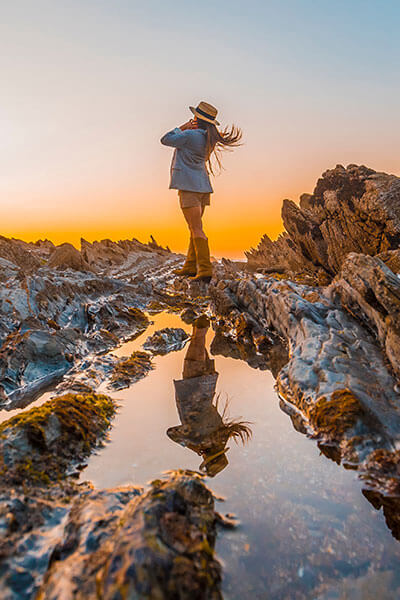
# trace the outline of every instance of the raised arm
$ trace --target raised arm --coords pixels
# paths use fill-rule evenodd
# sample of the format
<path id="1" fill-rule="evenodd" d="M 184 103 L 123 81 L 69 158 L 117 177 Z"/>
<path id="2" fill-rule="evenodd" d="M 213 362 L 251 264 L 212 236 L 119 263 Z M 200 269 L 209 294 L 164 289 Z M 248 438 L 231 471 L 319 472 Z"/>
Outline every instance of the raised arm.
<path id="1" fill-rule="evenodd" d="M 187 136 L 185 131 L 183 131 L 178 127 L 177 127 L 171 131 L 165 134 L 160 140 L 161 144 L 172 147 L 177 148 L 181 148 L 186 144 L 187 140 Z"/>

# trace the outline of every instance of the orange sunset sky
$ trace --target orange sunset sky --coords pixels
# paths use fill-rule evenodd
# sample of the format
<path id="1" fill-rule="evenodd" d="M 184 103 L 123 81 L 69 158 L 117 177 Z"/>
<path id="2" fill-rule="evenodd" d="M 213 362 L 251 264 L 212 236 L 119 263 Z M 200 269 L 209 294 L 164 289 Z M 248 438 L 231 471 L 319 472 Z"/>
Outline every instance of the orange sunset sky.
<path id="1" fill-rule="evenodd" d="M 338 164 L 362 163 L 378 170 L 400 174 L 398 98 L 400 44 L 397 30 L 400 14 L 399 3 L 359 0 L 330 2 L 307 0 L 204 2 L 188 0 L 166 2 L 47 0 L 15 0 L 1 8 L 0 31 L 0 59 L 3 83 L 0 120 L 0 152 L 1 234 L 31 240 L 48 237 L 55 242 L 71 241 L 79 247 L 79 239 L 116 239 L 136 237 L 145 242 L 152 233 L 158 242 L 182 252 L 187 246 L 187 234 L 175 191 L 168 190 L 171 149 L 159 145 L 160 135 L 191 118 L 188 107 L 204 99 L 218 107 L 221 124 L 235 123 L 244 129 L 244 146 L 224 156 L 225 171 L 213 181 L 212 207 L 206 211 L 205 225 L 213 255 L 242 258 L 244 250 L 256 245 L 264 232 L 275 238 L 281 229 L 280 210 L 283 197 L 296 200 L 302 192 L 311 192 L 321 172 Z"/>

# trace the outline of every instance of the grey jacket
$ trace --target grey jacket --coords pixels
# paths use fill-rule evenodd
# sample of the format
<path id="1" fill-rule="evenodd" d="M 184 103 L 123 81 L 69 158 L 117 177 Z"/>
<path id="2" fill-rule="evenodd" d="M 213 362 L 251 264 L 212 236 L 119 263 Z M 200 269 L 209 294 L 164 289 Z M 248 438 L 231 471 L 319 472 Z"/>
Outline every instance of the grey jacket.
<path id="1" fill-rule="evenodd" d="M 213 192 L 205 163 L 206 141 L 206 132 L 201 129 L 190 129 L 183 131 L 176 127 L 175 129 L 165 134 L 160 140 L 163 145 L 170 146 L 175 148 L 171 164 L 171 176 L 169 188 L 174 189 L 206 193 Z"/>

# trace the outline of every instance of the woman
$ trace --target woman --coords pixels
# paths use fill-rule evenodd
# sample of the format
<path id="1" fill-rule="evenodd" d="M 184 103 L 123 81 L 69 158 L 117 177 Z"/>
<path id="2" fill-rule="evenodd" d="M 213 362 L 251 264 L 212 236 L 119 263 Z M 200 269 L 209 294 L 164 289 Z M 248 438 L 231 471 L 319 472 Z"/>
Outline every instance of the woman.
<path id="1" fill-rule="evenodd" d="M 234 126 L 220 131 L 216 128 L 219 123 L 216 119 L 218 109 L 205 102 L 200 102 L 197 108 L 189 107 L 195 117 L 180 127 L 176 128 L 164 135 L 161 139 L 161 143 L 175 148 L 171 165 L 171 178 L 169 188 L 178 190 L 180 205 L 189 228 L 190 240 L 186 261 L 181 269 L 174 272 L 179 275 L 188 276 L 194 281 L 201 281 L 210 282 L 212 274 L 208 241 L 203 229 L 202 216 L 206 206 L 210 204 L 210 195 L 213 191 L 209 176 L 209 171 L 214 174 L 212 159 L 221 169 L 220 151 L 240 145 L 242 135 L 241 130 Z"/>

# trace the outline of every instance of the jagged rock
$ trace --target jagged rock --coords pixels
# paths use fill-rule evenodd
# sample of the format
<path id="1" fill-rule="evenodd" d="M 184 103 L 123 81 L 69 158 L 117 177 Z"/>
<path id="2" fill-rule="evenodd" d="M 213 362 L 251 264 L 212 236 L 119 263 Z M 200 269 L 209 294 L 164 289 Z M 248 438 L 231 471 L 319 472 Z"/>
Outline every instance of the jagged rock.
<path id="1" fill-rule="evenodd" d="M 379 258 L 350 253 L 343 264 L 340 274 L 336 277 L 328 292 L 334 298 L 338 298 L 343 306 L 363 322 L 374 334 L 380 342 L 396 374 L 400 376 L 400 280 Z"/>
<path id="2" fill-rule="evenodd" d="M 69 596 L 81 600 L 95 600 L 100 597 L 106 600 L 123 597 L 147 600 L 158 598 L 174 598 L 182 600 L 220 600 L 221 568 L 214 555 L 216 513 L 212 494 L 204 484 L 199 475 L 191 472 L 176 472 L 169 475 L 169 479 L 153 481 L 151 490 L 140 496 L 132 498 L 134 491 L 130 488 L 88 493 L 79 497 L 72 507 L 65 529 L 66 535 L 53 551 L 51 565 L 37 596 L 38 600 L 57 600 L 64 595 L 67 588 Z"/>
<path id="3" fill-rule="evenodd" d="M 81 252 L 82 256 L 88 264 L 99 269 L 106 269 L 111 267 L 120 266 L 124 264 L 129 256 L 134 254 L 136 263 L 138 260 L 147 262 L 151 256 L 165 256 L 171 253 L 169 249 L 164 249 L 153 240 L 147 244 L 143 244 L 134 238 L 131 240 L 121 240 L 117 242 L 107 239 L 91 243 L 81 238 Z"/>
<path id="4" fill-rule="evenodd" d="M 0 485 L 0 567 L 1 571 L 0 584 L 0 597 L 4 600 L 29 600 L 34 598 L 48 566 L 55 542 L 62 533 L 63 522 L 67 517 L 70 508 L 68 504 L 71 498 L 77 491 L 77 486 L 67 485 L 54 485 L 50 487 L 37 487 L 29 489 L 27 483 L 23 489 Z"/>
<path id="5" fill-rule="evenodd" d="M 281 339 L 271 333 L 264 331 L 252 317 L 234 307 L 228 315 L 225 311 L 225 317 L 218 314 L 218 318 L 213 325 L 215 335 L 210 347 L 211 354 L 223 356 L 245 361 L 253 368 L 264 370 L 270 370 L 275 377 L 288 360 L 287 348 Z M 221 294 L 213 287 L 211 293 L 212 300 L 221 301 Z"/>
<path id="6" fill-rule="evenodd" d="M 32 247 L 33 245 L 14 238 L 10 239 L 0 235 L 0 257 L 8 261 L 25 272 L 31 272 L 36 270 L 41 264 L 40 259 L 37 252 L 35 252 L 36 248 Z"/>
<path id="7" fill-rule="evenodd" d="M 29 329 L 25 331 L 22 328 L 9 334 L 0 349 L 0 366 L 1 382 L 0 386 L 7 397 L 18 397 L 18 393 L 33 393 L 35 389 L 35 382 L 41 386 L 45 381 L 47 385 L 70 369 L 70 362 L 65 355 L 66 349 L 73 350 L 73 343 L 64 342 L 57 335 L 48 331 L 39 329 Z"/>
<path id="8" fill-rule="evenodd" d="M 296 427 L 308 432 L 319 440 L 321 446 L 336 448 L 340 459 L 353 466 L 362 465 L 372 450 L 382 448 L 392 451 L 400 440 L 400 395 L 397 390 L 396 381 L 386 364 L 385 359 L 373 336 L 364 329 L 361 323 L 317 289 L 285 281 L 279 281 L 272 278 L 256 278 L 245 276 L 241 279 L 227 279 L 218 285 L 218 305 L 222 293 L 227 293 L 229 305 L 232 300 L 254 319 L 257 325 L 273 331 L 287 341 L 289 348 L 289 361 L 277 374 L 277 387 L 282 398 L 282 407 L 297 423 Z"/>
<path id="9" fill-rule="evenodd" d="M 47 265 L 50 268 L 57 268 L 62 270 L 69 269 L 80 271 L 91 271 L 93 270 L 86 261 L 78 250 L 71 244 L 67 243 L 63 243 L 55 248 L 55 249 L 50 256 Z"/>
<path id="10" fill-rule="evenodd" d="M 391 451 L 380 449 L 371 453 L 361 474 L 365 487 L 363 493 L 376 510 L 382 508 L 387 525 L 396 539 L 400 541 L 400 451 Z"/>
<path id="11" fill-rule="evenodd" d="M 313 194 L 301 196 L 300 206 L 289 200 L 284 200 L 282 208 L 282 218 L 286 231 L 274 242 L 264 235 L 258 247 L 246 253 L 249 265 L 254 268 L 261 267 L 272 272 L 294 274 L 302 272 L 312 274 L 318 280 L 321 276 L 321 271 L 330 276 L 334 276 L 339 270 L 348 253 L 353 252 L 374 255 L 397 249 L 400 243 L 400 177 L 377 172 L 364 166 L 350 165 L 346 168 L 338 164 L 334 169 L 326 171 L 318 181 Z"/>
<path id="12" fill-rule="evenodd" d="M 182 302 L 166 292 L 166 284 L 179 257 L 159 247 L 155 248 L 135 240 L 82 242 L 82 253 L 67 244 L 56 247 L 49 241 L 40 241 L 34 244 L 0 237 L 0 371 L 0 405 L 9 409 L 47 388 L 77 362 L 92 352 L 106 351 L 144 330 L 149 322 L 142 310 L 150 301 L 161 301 L 164 307 Z"/>
<path id="13" fill-rule="evenodd" d="M 393 272 L 397 274 L 400 272 L 400 249 L 395 250 L 390 250 L 376 255 L 376 258 L 378 258 Z"/>
<path id="14" fill-rule="evenodd" d="M 176 351 L 182 349 L 190 337 L 186 331 L 181 328 L 165 328 L 155 332 L 152 336 L 149 336 L 143 344 L 143 348 L 150 351 L 156 355 L 164 355 L 172 351 Z"/>

